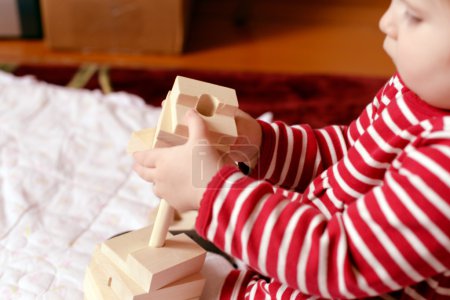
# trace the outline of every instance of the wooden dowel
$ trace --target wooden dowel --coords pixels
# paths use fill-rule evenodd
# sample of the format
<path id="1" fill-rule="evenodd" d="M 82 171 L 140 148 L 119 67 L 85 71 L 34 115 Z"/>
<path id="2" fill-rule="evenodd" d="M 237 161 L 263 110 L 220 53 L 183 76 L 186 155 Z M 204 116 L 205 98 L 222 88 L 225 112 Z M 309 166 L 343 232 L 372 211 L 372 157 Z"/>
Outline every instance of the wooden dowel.
<path id="1" fill-rule="evenodd" d="M 149 243 L 149 247 L 162 247 L 164 246 L 167 234 L 174 217 L 174 208 L 171 207 L 168 202 L 163 199 L 161 200 L 155 220 L 152 231 Z"/>

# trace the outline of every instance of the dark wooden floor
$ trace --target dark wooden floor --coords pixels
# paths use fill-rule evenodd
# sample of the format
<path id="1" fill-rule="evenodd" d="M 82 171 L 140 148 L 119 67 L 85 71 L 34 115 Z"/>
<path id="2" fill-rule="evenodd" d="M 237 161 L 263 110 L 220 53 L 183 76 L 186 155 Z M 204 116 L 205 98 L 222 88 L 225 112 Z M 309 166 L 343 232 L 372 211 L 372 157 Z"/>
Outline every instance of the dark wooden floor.
<path id="1" fill-rule="evenodd" d="M 247 19 L 246 25 L 237 26 L 235 20 L 236 14 L 240 8 L 238 1 L 198 0 L 192 13 L 192 19 L 186 45 L 186 51 L 183 55 L 175 56 L 127 53 L 96 53 L 76 51 L 65 52 L 49 50 L 43 41 L 0 40 L 0 63 L 43 63 L 76 64 L 88 62 L 130 67 L 171 68 L 184 68 L 200 70 L 250 71 L 263 72 L 306 73 L 362 75 L 375 76 L 389 76 L 393 71 L 393 67 L 389 59 L 382 50 L 383 35 L 378 31 L 378 20 L 389 3 L 385 0 L 317 0 L 313 1 L 301 0 L 240 0 L 249 4 L 248 9 L 242 6 L 240 11 Z"/>

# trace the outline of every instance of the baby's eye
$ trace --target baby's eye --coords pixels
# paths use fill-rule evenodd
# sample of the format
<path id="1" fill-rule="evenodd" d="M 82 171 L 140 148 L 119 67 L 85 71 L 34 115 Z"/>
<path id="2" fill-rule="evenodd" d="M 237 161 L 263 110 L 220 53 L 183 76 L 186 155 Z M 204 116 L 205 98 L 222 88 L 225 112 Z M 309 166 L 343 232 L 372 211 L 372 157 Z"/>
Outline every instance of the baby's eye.
<path id="1" fill-rule="evenodd" d="M 420 23 L 422 21 L 421 17 L 420 17 L 408 10 L 405 11 L 405 16 L 407 20 L 408 21 L 412 23 Z"/>

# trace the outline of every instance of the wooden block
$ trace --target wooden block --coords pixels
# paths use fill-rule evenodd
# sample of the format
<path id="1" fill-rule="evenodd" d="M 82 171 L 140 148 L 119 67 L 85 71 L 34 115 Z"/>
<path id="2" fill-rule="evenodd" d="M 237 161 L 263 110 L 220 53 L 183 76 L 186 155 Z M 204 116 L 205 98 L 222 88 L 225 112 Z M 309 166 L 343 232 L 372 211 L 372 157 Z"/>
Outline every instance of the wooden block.
<path id="1" fill-rule="evenodd" d="M 169 92 L 157 126 L 154 146 L 158 147 L 170 145 L 172 146 L 184 143 L 188 135 L 188 129 L 184 117 L 187 111 L 194 108 L 205 121 L 208 128 L 208 138 L 212 144 L 215 144 L 220 151 L 227 151 L 230 144 L 234 143 L 237 136 L 237 130 L 234 116 L 238 106 L 236 94 L 233 89 L 228 88 L 200 81 L 178 76 L 171 91 Z"/>
<path id="2" fill-rule="evenodd" d="M 128 257 L 127 263 L 133 278 L 146 290 L 153 290 L 158 289 L 168 284 L 200 271 L 203 265 L 206 255 L 206 251 L 194 242 L 185 234 L 181 234 L 167 239 L 164 247 L 158 248 L 148 247 L 131 253 Z"/>
<path id="3" fill-rule="evenodd" d="M 138 287 L 136 283 L 128 276 L 122 271 L 105 255 L 101 252 L 100 247 L 97 247 L 94 252 L 90 265 L 91 270 L 98 270 L 96 271 L 103 274 L 102 278 L 99 276 L 100 281 L 103 277 L 103 282 L 97 283 L 98 284 L 104 284 L 115 293 L 120 300 L 129 299 L 129 289 L 134 290 Z M 144 290 L 141 289 L 142 293 L 140 294 L 144 294 Z"/>
<path id="4" fill-rule="evenodd" d="M 109 285 L 110 281 L 109 275 L 105 273 L 101 267 L 96 264 L 91 262 L 86 271 L 85 275 L 84 284 L 84 288 L 85 298 L 99 300 L 120 300 L 117 296 L 113 291 Z"/>
<path id="5" fill-rule="evenodd" d="M 85 272 L 83 283 L 84 299 L 90 299 L 88 300 L 95 299 L 96 299 L 98 292 L 96 292 L 96 288 L 97 289 L 88 266 Z"/>
<path id="6" fill-rule="evenodd" d="M 226 87 L 210 83 L 189 78 L 181 76 L 177 76 L 172 87 L 172 91 L 177 94 L 186 94 L 186 95 L 198 97 L 203 94 L 208 94 L 213 95 L 220 98 L 221 103 L 232 106 L 237 106 L 238 102 L 235 90 L 231 88 Z M 225 112 L 230 114 L 234 111 L 232 107 L 231 111 Z"/>
<path id="7" fill-rule="evenodd" d="M 196 273 L 196 274 L 186 277 L 176 282 L 150 293 L 152 297 L 147 300 L 168 299 L 180 300 L 196 298 L 200 297 L 203 291 L 206 280 L 201 273 Z"/>
<path id="8" fill-rule="evenodd" d="M 178 300 L 184 300 L 201 297 L 206 280 L 201 273 L 196 273 L 198 274 L 191 275 L 175 282 L 159 289 L 148 293 L 141 293 L 144 291 L 142 289 L 133 291 L 129 290 L 127 296 L 120 299 L 127 300 L 159 300 L 163 299 Z"/>
<path id="9" fill-rule="evenodd" d="M 91 285 L 93 284 L 91 283 L 92 279 L 91 276 L 87 274 L 88 272 L 86 269 L 84 280 L 83 289 L 84 295 L 83 299 L 86 300 L 96 300 L 96 296 L 94 295 L 92 291 L 93 287 Z M 88 282 L 89 280 L 89 284 Z"/>
<path id="10" fill-rule="evenodd" d="M 213 84 L 192 79 L 180 76 L 177 76 L 172 89 L 169 94 L 172 106 L 172 119 L 179 122 L 183 116 L 184 107 L 195 108 L 198 113 L 206 118 L 206 119 L 212 126 L 209 130 L 227 133 L 233 133 L 232 123 L 217 127 L 213 125 L 222 122 L 213 119 L 224 117 L 222 116 L 232 117 L 234 122 L 234 116 L 238 107 L 238 102 L 235 90 L 233 89 Z M 181 109 L 178 112 L 174 107 Z M 182 112 L 180 116 L 179 112 Z"/>
<path id="11" fill-rule="evenodd" d="M 172 224 L 169 228 L 169 230 L 176 231 L 186 231 L 195 230 L 195 225 L 196 219 L 198 215 L 198 211 L 187 211 L 180 214 L 180 219 L 174 219 L 173 223 Z"/>
<path id="12" fill-rule="evenodd" d="M 156 290 L 148 292 L 143 289 L 131 278 L 111 262 L 100 250 L 95 250 L 91 264 L 91 265 L 102 270 L 104 274 L 108 274 L 111 278 L 110 283 L 110 288 L 120 300 L 142 300 L 165 299 L 181 300 L 190 299 L 201 295 L 205 282 L 205 278 L 199 273 L 188 276 L 182 279 Z"/>
<path id="13" fill-rule="evenodd" d="M 148 242 L 151 231 L 151 227 L 146 227 L 145 229 L 125 234 L 104 242 L 101 246 L 101 250 L 114 264 L 135 281 L 142 288 L 146 291 L 155 290 L 188 276 L 197 273 L 201 270 L 206 254 L 205 250 L 185 235 L 171 236 L 167 238 L 164 247 L 158 248 L 149 247 Z"/>
<path id="14" fill-rule="evenodd" d="M 105 253 L 113 263 L 123 270 L 127 270 L 126 261 L 129 253 L 142 249 L 148 246 L 148 242 L 152 231 L 152 226 L 148 226 L 141 229 L 129 232 L 115 237 L 105 241 L 101 246 L 101 251 Z"/>
<path id="15" fill-rule="evenodd" d="M 139 131 L 133 132 L 127 147 L 127 152 L 130 154 L 139 151 L 144 151 L 152 149 L 154 137 L 156 130 L 155 128 L 147 128 L 149 129 L 144 129 Z"/>
<path id="16" fill-rule="evenodd" d="M 170 97 L 169 99 L 170 91 L 169 94 L 165 101 L 165 103 L 162 109 L 160 117 L 159 117 L 156 129 L 155 136 L 153 143 L 153 147 L 157 148 L 161 147 L 165 147 L 183 144 L 187 140 L 188 134 L 187 136 L 187 131 L 182 134 L 176 134 L 173 130 L 173 123 L 175 122 L 172 118 L 171 110 L 173 105 L 172 106 L 171 101 Z"/>

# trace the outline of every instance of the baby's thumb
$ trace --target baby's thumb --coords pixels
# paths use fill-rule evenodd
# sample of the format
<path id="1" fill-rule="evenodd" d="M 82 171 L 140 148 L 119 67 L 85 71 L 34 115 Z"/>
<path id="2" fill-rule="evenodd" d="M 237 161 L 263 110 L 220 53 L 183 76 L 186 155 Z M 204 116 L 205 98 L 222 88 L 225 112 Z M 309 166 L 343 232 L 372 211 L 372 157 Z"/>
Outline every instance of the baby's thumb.
<path id="1" fill-rule="evenodd" d="M 196 141 L 203 140 L 207 139 L 207 130 L 205 122 L 198 113 L 194 110 L 190 110 L 186 115 L 186 120 L 188 125 L 189 135 L 189 141 Z"/>

